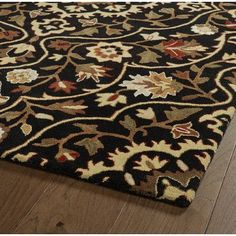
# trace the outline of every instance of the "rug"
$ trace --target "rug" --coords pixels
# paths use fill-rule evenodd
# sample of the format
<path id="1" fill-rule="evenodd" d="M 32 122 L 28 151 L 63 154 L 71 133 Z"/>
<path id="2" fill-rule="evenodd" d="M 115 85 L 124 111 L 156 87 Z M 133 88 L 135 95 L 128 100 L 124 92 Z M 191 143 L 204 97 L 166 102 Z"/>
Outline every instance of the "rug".
<path id="1" fill-rule="evenodd" d="M 202 178 L 210 163 L 235 110 L 236 72 L 236 3 L 157 3 L 153 2 L 135 3 L 54 3 L 0 3 L 0 74 L 1 78 L 0 111 L 0 155 L 1 159 L 40 169 L 73 177 L 122 191 L 132 193 L 184 207 L 188 206 L 193 200 Z"/>

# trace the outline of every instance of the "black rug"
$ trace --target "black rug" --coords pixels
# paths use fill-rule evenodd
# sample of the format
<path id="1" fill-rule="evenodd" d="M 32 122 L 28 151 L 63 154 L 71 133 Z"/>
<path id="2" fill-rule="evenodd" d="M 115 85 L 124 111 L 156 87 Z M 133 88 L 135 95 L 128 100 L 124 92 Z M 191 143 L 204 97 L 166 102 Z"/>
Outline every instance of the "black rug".
<path id="1" fill-rule="evenodd" d="M 90 3 L 42 3 L 0 3 L 0 75 L 1 81 L 0 110 L 0 150 L 2 159 L 32 167 L 67 175 L 123 191 L 138 194 L 184 207 L 189 205 L 194 198 L 201 179 L 210 163 L 235 110 L 236 70 L 236 3 Z"/>

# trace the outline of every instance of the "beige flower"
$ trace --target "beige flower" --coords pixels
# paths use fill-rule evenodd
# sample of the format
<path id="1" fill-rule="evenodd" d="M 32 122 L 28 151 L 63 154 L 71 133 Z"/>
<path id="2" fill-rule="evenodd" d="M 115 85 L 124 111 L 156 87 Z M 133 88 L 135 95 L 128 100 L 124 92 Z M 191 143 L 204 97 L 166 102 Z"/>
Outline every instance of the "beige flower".
<path id="1" fill-rule="evenodd" d="M 191 30 L 195 33 L 202 35 L 213 35 L 218 32 L 218 28 L 215 26 L 208 24 L 195 24 L 197 25 L 193 25 L 191 28 Z"/>
<path id="2" fill-rule="evenodd" d="M 29 83 L 37 79 L 38 78 L 38 74 L 36 70 L 28 69 L 15 69 L 12 71 L 8 72 L 6 77 L 7 81 L 13 84 L 20 84 Z"/>
<path id="3" fill-rule="evenodd" d="M 174 80 L 172 80 L 172 77 L 166 77 L 165 72 L 159 73 L 150 71 L 148 75 L 143 76 L 143 75 L 138 74 L 134 76 L 130 75 L 131 80 L 124 80 L 122 84 L 120 84 L 121 87 L 125 87 L 130 90 L 136 90 L 134 94 L 135 97 L 141 95 L 143 95 L 147 97 L 152 94 L 152 99 L 159 98 L 157 97 L 165 98 L 169 95 L 173 96 L 177 95 L 175 94 L 182 89 L 182 85 Z"/>
<path id="4" fill-rule="evenodd" d="M 159 40 L 166 39 L 166 38 L 159 35 L 159 32 L 153 32 L 155 33 L 147 34 L 141 34 L 141 35 L 145 40 L 150 41 Z"/>
<path id="5" fill-rule="evenodd" d="M 87 56 L 95 58 L 100 62 L 111 61 L 117 62 L 121 63 L 122 59 L 125 58 L 132 57 L 132 56 L 128 51 L 134 47 L 123 46 L 121 42 L 105 43 L 107 42 L 101 42 L 96 45 L 97 46 L 87 47 L 87 50 L 91 51 L 87 54 Z"/>
<path id="6" fill-rule="evenodd" d="M 98 97 L 95 101 L 96 101 L 100 104 L 97 105 L 100 107 L 109 105 L 110 106 L 115 107 L 118 103 L 125 104 L 126 104 L 127 98 L 123 95 L 122 95 L 115 93 L 99 93 L 101 94 L 97 94 L 97 98 Z"/>
<path id="7" fill-rule="evenodd" d="M 56 33 L 57 34 L 63 33 L 65 31 L 71 31 L 75 29 L 75 27 L 70 26 L 70 25 L 67 21 L 63 19 L 52 18 L 50 19 L 44 19 L 40 22 L 36 21 L 38 20 L 33 20 L 31 24 L 32 24 L 32 30 L 34 30 L 35 34 L 39 36 L 42 36 L 54 34 Z"/>

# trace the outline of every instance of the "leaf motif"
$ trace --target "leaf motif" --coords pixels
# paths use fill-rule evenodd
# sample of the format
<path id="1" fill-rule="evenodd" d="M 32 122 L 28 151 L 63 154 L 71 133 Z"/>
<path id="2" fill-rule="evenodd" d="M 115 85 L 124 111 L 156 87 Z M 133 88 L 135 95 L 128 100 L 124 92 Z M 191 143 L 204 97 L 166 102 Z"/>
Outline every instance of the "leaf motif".
<path id="1" fill-rule="evenodd" d="M 97 127 L 99 126 L 95 125 L 85 124 L 80 123 L 77 123 L 73 125 L 77 127 L 78 127 L 83 131 L 90 134 L 97 133 Z"/>
<path id="2" fill-rule="evenodd" d="M 25 123 L 23 124 L 22 124 L 20 128 L 24 135 L 26 136 L 30 134 L 32 130 L 32 126 L 29 124 Z"/>
<path id="3" fill-rule="evenodd" d="M 59 68 L 61 66 L 59 65 L 54 65 L 50 66 L 42 67 L 39 69 L 48 70 L 46 71 L 51 70 L 55 70 Z"/>
<path id="4" fill-rule="evenodd" d="M 85 60 L 85 58 L 81 56 L 77 53 L 73 53 L 69 54 L 69 56 L 79 60 Z"/>
<path id="5" fill-rule="evenodd" d="M 34 116 L 39 119 L 44 119 L 53 121 L 54 119 L 55 118 L 51 115 L 50 115 L 43 113 L 38 113 Z"/>
<path id="6" fill-rule="evenodd" d="M 10 21 L 12 21 L 16 22 L 16 24 L 22 27 L 24 26 L 25 21 L 26 17 L 23 15 L 17 15 L 12 17 L 11 16 Z"/>
<path id="7" fill-rule="evenodd" d="M 182 97 L 182 99 L 183 101 L 195 99 L 199 97 L 199 95 L 197 94 L 190 94 L 192 95 L 187 95 Z"/>
<path id="8" fill-rule="evenodd" d="M 122 34 L 122 30 L 120 29 L 116 29 L 108 27 L 106 29 L 106 34 L 110 36 L 113 35 L 118 35 Z"/>
<path id="9" fill-rule="evenodd" d="M 207 68 L 218 68 L 222 67 L 222 65 L 216 64 L 213 64 L 205 66 Z"/>
<path id="10" fill-rule="evenodd" d="M 125 128 L 132 132 L 133 131 L 135 130 L 137 126 L 136 125 L 135 119 L 134 121 L 129 115 L 127 115 L 123 118 L 125 119 L 118 122 Z"/>
<path id="11" fill-rule="evenodd" d="M 153 21 L 151 25 L 154 26 L 164 27 L 168 27 L 168 25 L 163 23 L 159 21 Z"/>
<path id="12" fill-rule="evenodd" d="M 84 146 L 87 150 L 90 156 L 92 156 L 96 154 L 98 150 L 99 149 L 103 149 L 104 147 L 103 143 L 98 139 L 96 138 L 86 138 L 74 144 L 80 146 Z"/>
<path id="13" fill-rule="evenodd" d="M 122 28 L 128 31 L 129 31 L 134 27 L 132 25 L 126 22 L 125 22 L 122 24 Z"/>
<path id="14" fill-rule="evenodd" d="M 159 14 L 158 14 L 153 11 L 151 11 L 147 14 L 144 15 L 149 19 L 157 19 L 163 16 Z"/>
<path id="15" fill-rule="evenodd" d="M 139 54 L 138 54 L 141 58 L 140 63 L 145 63 L 143 64 L 150 63 L 158 62 L 157 59 L 161 57 L 156 53 L 149 50 L 148 50 L 143 52 Z"/>
<path id="16" fill-rule="evenodd" d="M 171 107 L 172 110 L 169 110 L 165 111 L 166 116 L 170 122 L 172 121 L 176 121 L 184 119 L 195 113 L 196 113 L 202 110 L 202 108 L 184 108 L 180 109 L 175 107 Z"/>
<path id="17" fill-rule="evenodd" d="M 193 72 L 197 72 L 201 69 L 198 67 L 197 67 L 194 63 L 190 68 L 190 70 L 192 70 Z"/>
<path id="18" fill-rule="evenodd" d="M 201 77 L 196 80 L 195 78 L 194 82 L 198 84 L 202 84 L 208 82 L 210 78 L 208 77 Z"/>
<path id="19" fill-rule="evenodd" d="M 9 112 L 7 112 L 0 115 L 0 117 L 6 119 L 7 123 L 8 122 L 18 117 L 22 114 L 21 112 L 11 111 Z"/>
<path id="20" fill-rule="evenodd" d="M 182 19 L 187 19 L 192 15 L 188 14 L 183 14 L 185 15 L 179 15 L 175 16 L 175 18 Z"/>
<path id="21" fill-rule="evenodd" d="M 78 32 L 72 33 L 70 34 L 73 35 L 79 35 L 77 36 L 81 35 L 84 35 L 93 36 L 93 35 L 98 33 L 99 32 L 97 28 L 95 27 L 91 27 L 84 29 Z"/>
<path id="22" fill-rule="evenodd" d="M 54 138 L 44 138 L 46 139 L 42 139 L 40 143 L 35 143 L 33 144 L 34 146 L 47 147 L 53 146 L 58 144 L 59 140 Z"/>
<path id="23" fill-rule="evenodd" d="M 12 160 L 16 160 L 20 162 L 26 162 L 38 153 L 32 152 L 27 153 L 29 154 L 21 154 L 19 153 L 15 155 L 14 156 L 12 159 Z"/>
<path id="24" fill-rule="evenodd" d="M 126 172 L 124 175 L 125 180 L 129 185 L 134 186 L 135 184 L 135 182 L 132 175 L 130 173 Z"/>

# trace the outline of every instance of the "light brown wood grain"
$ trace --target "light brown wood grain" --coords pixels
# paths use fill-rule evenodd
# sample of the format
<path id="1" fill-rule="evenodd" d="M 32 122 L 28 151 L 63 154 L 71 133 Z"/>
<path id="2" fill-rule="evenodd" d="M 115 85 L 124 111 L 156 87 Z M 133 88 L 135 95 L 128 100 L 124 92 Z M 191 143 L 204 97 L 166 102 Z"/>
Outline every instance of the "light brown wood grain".
<path id="1" fill-rule="evenodd" d="M 174 207 L 164 204 L 142 199 L 137 197 L 130 197 L 129 201 L 110 231 L 112 233 L 204 233 L 211 216 L 221 185 L 232 155 L 235 144 L 235 138 L 236 118 L 234 118 L 218 150 L 216 155 L 207 172 L 198 190 L 197 195 L 190 207 L 185 210 Z"/>
<path id="2" fill-rule="evenodd" d="M 0 233 L 7 233 L 11 232 L 15 228 L 17 224 L 30 210 L 42 195 L 46 189 L 52 181 L 55 176 L 52 174 L 24 167 L 3 161 L 0 161 L 0 171 L 1 175 L 0 182 Z"/>
<path id="3" fill-rule="evenodd" d="M 122 193 L 118 193 L 115 191 L 80 181 L 64 177 L 60 177 L 60 181 L 56 181 L 53 188 L 49 191 L 48 190 L 36 205 L 35 205 L 30 214 L 27 215 L 16 229 L 15 233 L 78 233 L 76 232 L 85 233 L 104 233 L 108 231 L 124 205 L 129 196 L 129 195 Z"/>
<path id="4" fill-rule="evenodd" d="M 219 196 L 208 227 L 207 232 L 208 233 L 234 234 L 236 233 L 236 151 L 234 151 L 233 157 L 230 165 L 224 180 Z M 226 158 L 223 155 L 222 158 Z"/>
<path id="5" fill-rule="evenodd" d="M 54 175 L 26 168 L 18 167 L 16 164 L 14 169 L 16 173 L 11 173 L 5 170 L 1 172 L 2 178 L 0 183 L 10 183 L 1 187 L 1 203 L 6 204 L 0 211 L 0 231 L 20 233 L 132 233 L 205 233 L 214 208 L 217 209 L 217 198 L 230 162 L 235 145 L 236 137 L 235 139 L 236 118 L 234 118 L 224 138 L 216 155 L 201 184 L 196 197 L 191 206 L 186 209 L 179 208 L 140 197 L 127 194 L 104 188 L 66 177 L 58 176 L 53 179 L 47 178 L 44 175 Z M 236 213 L 230 208 L 230 218 L 234 221 Z M 227 205 L 221 199 L 223 208 Z M 231 228 L 225 228 L 226 231 L 234 230 Z M 229 168 L 231 174 L 234 167 Z M 7 169 L 5 162 L 4 165 L 3 169 Z M 228 201 L 233 199 L 228 197 Z M 230 192 L 233 196 L 231 187 Z M 215 224 L 221 221 L 217 220 Z"/>

